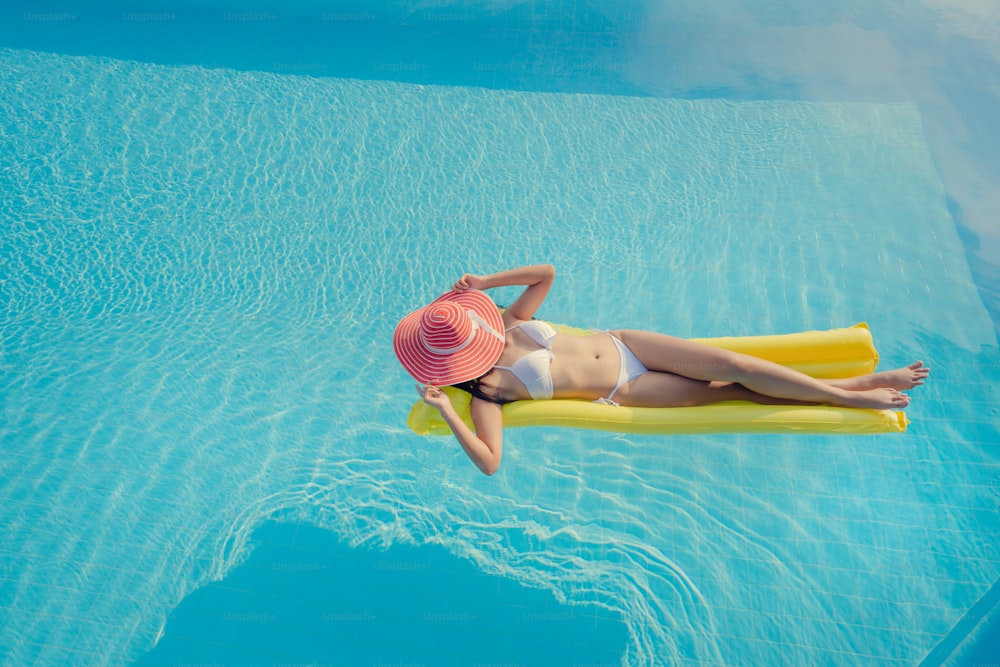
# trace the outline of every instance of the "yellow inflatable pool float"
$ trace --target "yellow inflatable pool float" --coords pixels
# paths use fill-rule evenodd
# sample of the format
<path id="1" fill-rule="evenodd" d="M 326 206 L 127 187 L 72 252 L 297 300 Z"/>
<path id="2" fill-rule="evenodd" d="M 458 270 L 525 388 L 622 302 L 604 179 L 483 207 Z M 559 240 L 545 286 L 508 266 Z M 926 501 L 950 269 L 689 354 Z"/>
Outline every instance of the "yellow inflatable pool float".
<path id="1" fill-rule="evenodd" d="M 746 402 L 728 402 L 696 407 L 645 408 L 605 405 L 579 400 L 557 400 L 518 400 L 503 407 L 504 426 L 556 426 L 642 434 L 750 433 L 795 433 L 868 434 L 906 431 L 908 420 L 902 412 L 818 406 L 784 406 L 762 405 Z M 692 339 L 702 343 L 759 357 L 790 367 L 817 378 L 845 378 L 874 372 L 879 358 L 867 324 L 861 323 L 849 328 L 765 336 Z M 449 435 L 451 431 L 436 409 L 418 400 L 411 409 L 407 422 L 411 429 L 421 435 Z M 470 394 L 447 386 L 446 391 L 459 415 L 472 427 L 469 411 Z M 595 332 L 554 324 L 561 334 L 591 335 Z"/>

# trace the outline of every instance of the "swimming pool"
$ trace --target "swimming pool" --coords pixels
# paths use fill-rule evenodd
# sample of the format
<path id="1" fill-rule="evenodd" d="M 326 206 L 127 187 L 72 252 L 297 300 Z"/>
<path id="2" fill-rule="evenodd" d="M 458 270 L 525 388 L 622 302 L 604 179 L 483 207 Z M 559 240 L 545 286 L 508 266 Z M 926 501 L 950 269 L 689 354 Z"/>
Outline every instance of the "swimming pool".
<path id="1" fill-rule="evenodd" d="M 556 5 L 398 7 L 390 3 L 282 8 L 250 3 L 206 9 L 111 5 L 16 9 L 0 50 L 2 421 L 0 651 L 10 664 L 285 664 L 936 664 L 987 661 L 1000 586 L 996 315 L 983 306 L 990 285 L 973 281 L 976 251 L 954 219 L 962 193 L 952 190 L 921 99 L 808 90 L 774 73 L 772 59 L 757 57 L 757 74 L 681 54 L 682 35 L 722 35 L 732 19 L 635 4 L 570 12 Z M 397 317 L 468 269 L 490 270 L 529 261 L 553 261 L 561 276 L 544 316 L 587 326 L 633 325 L 691 335 L 766 333 L 870 322 L 885 366 L 922 358 L 935 369 L 934 382 L 915 393 L 911 427 L 903 437 L 631 437 L 549 429 L 510 432 L 500 475 L 483 479 L 452 443 L 410 435 L 402 419 L 414 395 L 388 344 Z M 799 41 L 865 24 L 857 13 L 789 18 L 790 8 L 768 5 L 749 26 L 784 25 Z M 655 55 L 678 65 L 656 77 Z"/>

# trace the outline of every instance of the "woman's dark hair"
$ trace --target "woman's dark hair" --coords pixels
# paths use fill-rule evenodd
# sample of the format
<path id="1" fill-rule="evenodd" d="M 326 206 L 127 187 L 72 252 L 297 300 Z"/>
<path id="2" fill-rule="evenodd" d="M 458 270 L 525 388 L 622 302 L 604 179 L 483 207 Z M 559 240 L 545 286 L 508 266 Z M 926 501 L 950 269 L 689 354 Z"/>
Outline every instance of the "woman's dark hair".
<path id="1" fill-rule="evenodd" d="M 491 373 L 492 369 L 485 374 L 472 380 L 453 384 L 451 386 L 471 394 L 472 396 L 497 405 L 503 405 L 513 402 L 511 399 L 506 399 L 496 392 L 496 388 L 481 383 L 481 380 Z M 483 389 L 488 387 L 493 390 L 489 393 Z"/>
<path id="2" fill-rule="evenodd" d="M 490 374 L 493 369 L 491 369 L 484 374 L 472 380 L 456 383 L 451 386 L 468 393 L 477 398 L 498 405 L 505 405 L 514 401 L 504 397 L 498 393 L 496 387 L 491 387 L 481 383 L 481 380 Z M 505 311 L 506 307 L 498 304 L 497 306 L 501 313 Z M 491 394 L 484 391 L 484 387 L 488 387 L 493 390 Z"/>

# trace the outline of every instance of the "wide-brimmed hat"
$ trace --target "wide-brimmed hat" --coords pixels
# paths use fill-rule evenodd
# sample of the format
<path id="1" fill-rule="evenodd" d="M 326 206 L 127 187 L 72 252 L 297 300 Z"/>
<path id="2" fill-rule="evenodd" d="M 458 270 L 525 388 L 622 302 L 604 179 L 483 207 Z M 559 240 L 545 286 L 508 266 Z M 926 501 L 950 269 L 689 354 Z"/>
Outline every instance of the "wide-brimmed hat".
<path id="1" fill-rule="evenodd" d="M 447 292 L 426 306 L 404 317 L 396 327 L 393 342 L 396 355 L 406 370 L 420 383 L 443 386 L 478 378 L 492 368 L 501 355 L 504 345 L 504 327 L 499 309 L 487 295 L 477 290 Z"/>

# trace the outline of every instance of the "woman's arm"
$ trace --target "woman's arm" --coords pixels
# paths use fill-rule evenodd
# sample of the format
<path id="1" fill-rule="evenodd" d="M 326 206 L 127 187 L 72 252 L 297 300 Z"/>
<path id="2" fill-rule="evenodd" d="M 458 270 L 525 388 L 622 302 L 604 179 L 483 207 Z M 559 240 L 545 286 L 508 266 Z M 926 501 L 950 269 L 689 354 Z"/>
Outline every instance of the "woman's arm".
<path id="1" fill-rule="evenodd" d="M 426 403 L 438 409 L 445 421 L 468 456 L 484 474 L 491 476 L 497 472 L 502 455 L 502 415 L 501 406 L 473 397 L 470 406 L 471 415 L 476 428 L 474 433 L 458 415 L 446 394 L 437 387 L 428 385 L 423 387 L 418 386 L 418 390 Z"/>
<path id="2" fill-rule="evenodd" d="M 462 291 L 472 288 L 481 290 L 512 285 L 525 285 L 526 289 L 505 312 L 505 324 L 511 320 L 527 320 L 533 317 L 546 297 L 554 281 L 555 267 L 546 263 L 514 269 L 485 276 L 466 274 L 455 283 L 453 290 Z"/>
<path id="3" fill-rule="evenodd" d="M 475 432 L 458 416 L 447 395 L 437 387 L 429 385 L 417 388 L 424 401 L 438 410 L 468 456 L 485 475 L 493 475 L 498 470 L 502 454 L 502 434 L 503 418 L 501 406 L 475 397 L 470 402 L 470 412 L 475 428 Z M 525 285 L 526 289 L 504 313 L 504 322 L 509 325 L 512 321 L 530 319 L 544 300 L 554 282 L 555 270 L 552 265 L 545 264 L 523 267 L 485 276 L 465 274 L 452 286 L 455 291 L 464 291 L 470 289 L 486 290 L 491 288 L 515 285 Z"/>

